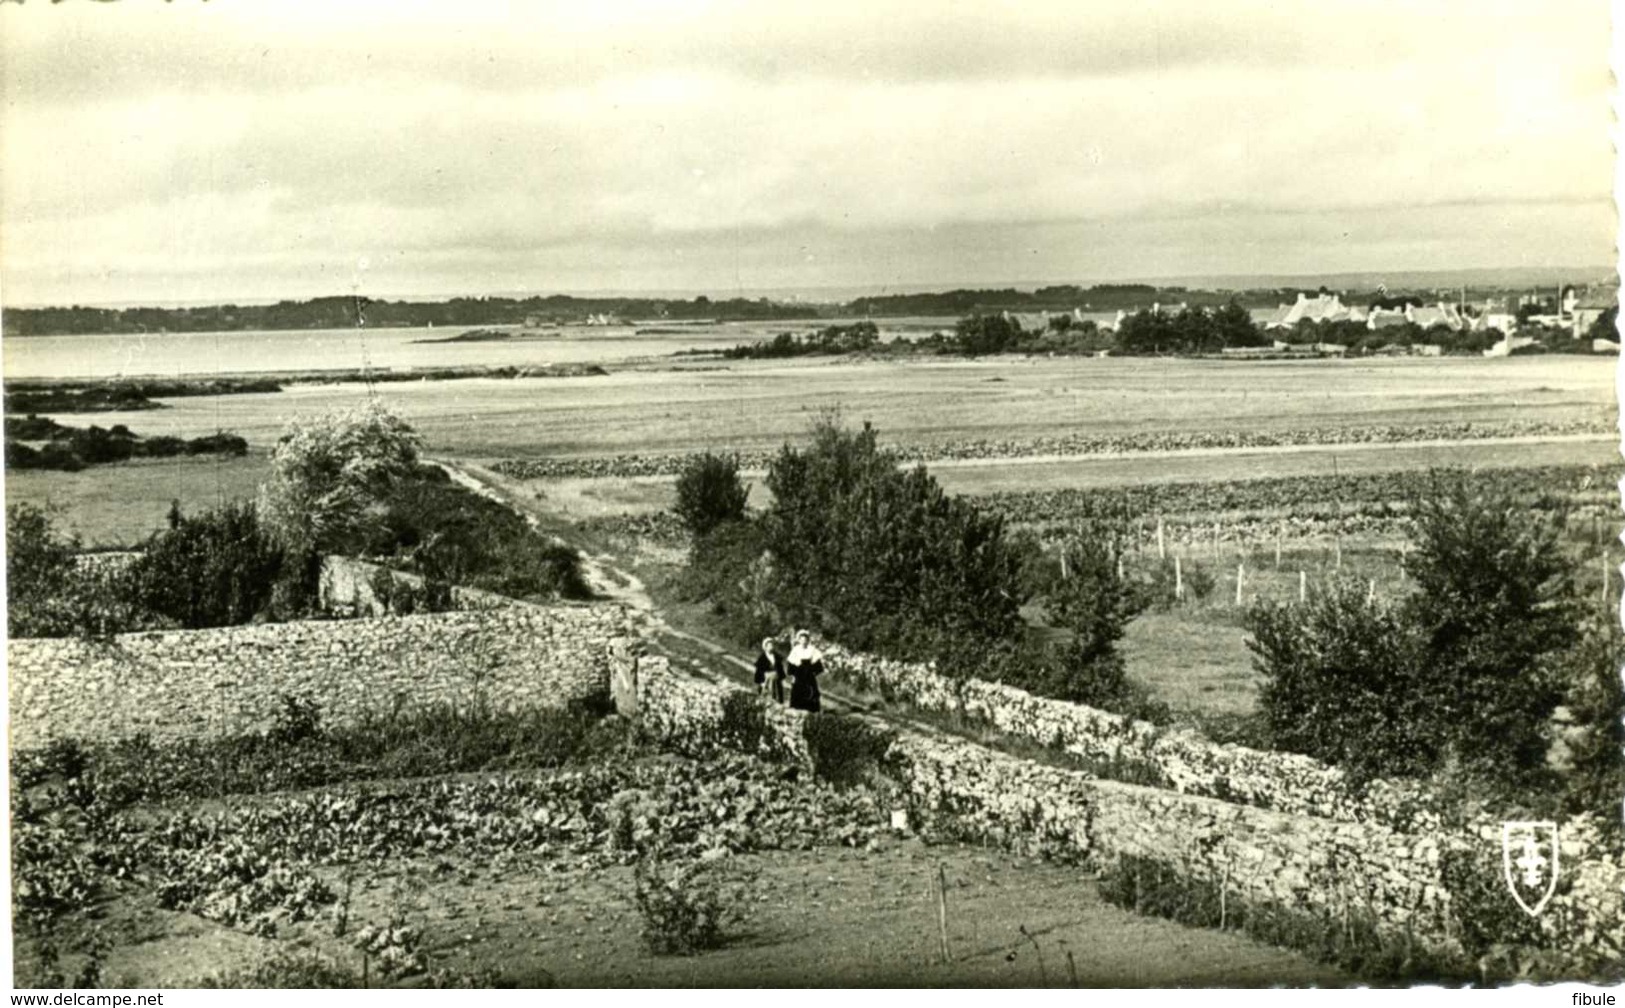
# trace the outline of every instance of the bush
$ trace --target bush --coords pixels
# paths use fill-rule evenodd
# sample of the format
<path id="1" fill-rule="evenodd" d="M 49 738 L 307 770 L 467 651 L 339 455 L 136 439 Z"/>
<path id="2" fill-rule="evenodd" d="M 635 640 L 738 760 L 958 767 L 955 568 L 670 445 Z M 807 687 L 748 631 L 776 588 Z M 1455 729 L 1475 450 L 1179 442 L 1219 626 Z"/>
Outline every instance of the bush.
<path id="1" fill-rule="evenodd" d="M 659 955 L 687 955 L 724 946 L 729 934 L 748 919 L 752 900 L 750 889 L 755 874 L 747 872 L 720 850 L 697 859 L 668 862 L 647 854 L 636 863 L 634 871 L 634 902 L 643 923 L 642 936 L 650 951 Z"/>
<path id="2" fill-rule="evenodd" d="M 1399 612 L 1367 599 L 1366 586 L 1355 580 L 1340 580 L 1299 607 L 1263 602 L 1247 612 L 1246 621 L 1254 667 L 1264 678 L 1258 702 L 1273 747 L 1303 753 L 1343 767 L 1356 778 L 1398 774 L 1423 775 L 1438 761 L 1439 745 L 1426 704 L 1426 687 L 1422 684 L 1415 637 Z"/>
<path id="3" fill-rule="evenodd" d="M 773 563 L 771 597 L 788 620 L 817 626 L 846 645 L 907 659 L 934 656 L 946 642 L 965 636 L 998 640 L 1013 636 L 1020 627 L 1022 553 L 1006 538 L 1003 520 L 962 499 L 948 496 L 923 467 L 899 472 L 894 457 L 880 450 L 872 427 L 849 433 L 828 417 L 814 424 L 812 445 L 803 452 L 786 445 L 772 463 L 766 481 L 775 499 L 762 520 L 764 541 Z"/>
<path id="4" fill-rule="evenodd" d="M 713 615 L 717 617 L 723 634 L 742 645 L 754 645 L 784 625 L 782 613 L 773 600 L 773 566 L 766 553 L 765 538 L 760 523 L 747 520 L 723 524 L 693 542 L 688 565 L 678 588 L 680 596 L 686 600 L 708 602 Z"/>
<path id="5" fill-rule="evenodd" d="M 863 720 L 849 715 L 826 713 L 805 719 L 803 731 L 815 775 L 837 786 L 846 787 L 867 783 L 877 771 L 891 743 L 892 734 Z"/>
<path id="6" fill-rule="evenodd" d="M 58 636 L 72 631 L 74 621 L 71 610 L 71 602 L 77 579 L 74 559 L 78 546 L 77 540 L 59 535 L 48 513 L 31 505 L 13 505 L 7 509 L 6 553 L 8 606 L 7 611 L 8 635 L 14 638 Z"/>
<path id="7" fill-rule="evenodd" d="M 7 509 L 6 563 L 7 567 L 7 630 L 10 637 L 53 637 L 76 636 L 97 639 L 145 626 L 144 616 L 129 601 L 125 574 L 81 567 L 77 560 L 80 545 L 77 537 L 59 534 L 49 513 L 31 505 L 15 505 Z"/>
<path id="8" fill-rule="evenodd" d="M 1404 567 L 1418 587 L 1406 604 L 1405 621 L 1416 630 L 1424 675 L 1417 676 L 1415 710 L 1440 744 L 1448 747 L 1466 771 L 1500 785 L 1542 786 L 1546 776 L 1547 722 L 1563 694 L 1555 659 L 1578 640 L 1578 626 L 1571 592 L 1572 564 L 1562 552 L 1557 529 L 1562 519 L 1538 514 L 1503 489 L 1436 475 L 1429 495 L 1413 501 L 1414 545 Z"/>
<path id="9" fill-rule="evenodd" d="M 170 511 L 167 528 L 149 538 L 140 557 L 128 569 L 128 583 L 132 599 L 148 611 L 190 629 L 246 624 L 269 606 L 276 581 L 283 573 L 284 553 L 261 526 L 254 506 L 247 502 L 234 502 L 189 518 L 182 514 L 177 502 Z"/>
<path id="10" fill-rule="evenodd" d="M 431 587 L 436 582 L 462 585 L 522 599 L 590 598 L 594 595 L 583 574 L 581 556 L 572 548 L 538 533 L 510 508 L 456 485 L 437 467 L 423 466 L 396 480 L 380 503 L 381 513 L 361 549 L 367 555 L 387 558 L 392 566 L 422 576 L 429 584 L 421 591 L 394 585 L 379 597 L 398 600 L 391 611 L 440 611 L 442 587 Z"/>
<path id="11" fill-rule="evenodd" d="M 1621 678 L 1625 667 L 1625 637 L 1618 622 L 1611 619 L 1588 625 L 1580 642 L 1563 657 L 1561 677 L 1567 688 L 1567 705 L 1575 725 L 1569 741 L 1569 766 L 1564 789 L 1564 809 L 1571 814 L 1593 812 L 1602 828 L 1617 834 L 1623 827 L 1618 812 L 1625 791 L 1625 685 Z"/>
<path id="12" fill-rule="evenodd" d="M 379 567 L 369 577 L 369 586 L 374 597 L 387 614 L 402 615 L 453 611 L 456 607 L 452 587 L 444 582 L 423 578 L 421 586 L 388 568 Z"/>
<path id="13" fill-rule="evenodd" d="M 737 457 L 714 455 L 708 452 L 688 458 L 676 482 L 677 502 L 674 509 L 692 536 L 698 540 L 725 523 L 739 521 L 744 517 L 748 490 L 739 476 Z"/>
<path id="14" fill-rule="evenodd" d="M 1181 560 L 1176 573 L 1174 558 L 1165 558 L 1158 561 L 1151 567 L 1148 579 L 1142 583 L 1142 590 L 1146 604 L 1160 611 L 1168 610 L 1179 601 L 1178 590 L 1182 583 L 1185 600 L 1204 601 L 1210 597 L 1216 585 L 1216 580 L 1209 568 L 1194 560 Z"/>
<path id="15" fill-rule="evenodd" d="M 261 516 L 290 557 L 355 552 L 378 529 L 386 501 L 397 484 L 417 472 L 417 454 L 421 440 L 411 427 L 376 401 L 365 406 L 292 421 L 271 452 L 271 474 L 261 488 Z"/>
<path id="16" fill-rule="evenodd" d="M 338 963 L 317 953 L 306 951 L 297 952 L 281 950 L 252 967 L 241 967 L 181 985 L 209 989 L 359 989 L 365 986 L 362 975 L 351 966 Z"/>
<path id="17" fill-rule="evenodd" d="M 763 701 L 756 694 L 740 691 L 730 691 L 722 701 L 722 718 L 718 730 L 717 740 L 720 745 L 750 755 L 757 755 L 769 735 L 766 723 Z"/>

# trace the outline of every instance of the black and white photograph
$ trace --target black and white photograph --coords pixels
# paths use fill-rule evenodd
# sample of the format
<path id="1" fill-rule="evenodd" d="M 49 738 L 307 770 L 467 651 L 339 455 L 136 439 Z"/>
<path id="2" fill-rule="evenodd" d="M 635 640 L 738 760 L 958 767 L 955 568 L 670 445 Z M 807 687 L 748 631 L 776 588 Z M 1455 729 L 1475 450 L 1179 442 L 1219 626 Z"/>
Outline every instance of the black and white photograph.
<path id="1" fill-rule="evenodd" d="M 369 1005 L 436 988 L 1059 988 L 1321 992 L 1531 986 L 1526 1003 L 1605 1008 L 1625 995 L 1625 518 L 1619 393 L 1616 13 L 1607 0 L 1151 0 L 952 2 L 0 0 L 0 340 L 4 412 L 7 981 L 14 1005 L 199 1006 L 265 989 L 374 989 Z"/>

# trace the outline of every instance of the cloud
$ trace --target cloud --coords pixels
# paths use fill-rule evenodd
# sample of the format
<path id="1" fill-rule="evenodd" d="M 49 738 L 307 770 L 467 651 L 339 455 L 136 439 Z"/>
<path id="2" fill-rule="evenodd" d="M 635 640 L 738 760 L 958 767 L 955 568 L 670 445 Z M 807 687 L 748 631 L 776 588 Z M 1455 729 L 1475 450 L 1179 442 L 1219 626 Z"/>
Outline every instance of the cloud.
<path id="1" fill-rule="evenodd" d="M 1502 231 L 1482 248 L 1424 237 L 1413 208 L 1470 219 L 1474 207 L 1539 230 L 1532 206 L 1603 216 L 1611 182 L 1605 5 L 1574 3 L 1560 16 L 1514 4 L 1462 5 L 1358 3 L 1285 17 L 1274 3 L 1202 5 L 1149 2 L 1102 13 L 1098 7 L 856 4 L 766 14 L 762 5 L 572 5 L 519 16 L 507 5 L 405 5 L 380 14 L 300 5 L 147 9 L 92 4 L 0 9 L 4 128 L 0 133 L 1 264 L 9 290 L 58 290 L 80 277 L 216 276 L 223 286 L 274 275 L 321 279 L 346 273 L 361 256 L 394 263 L 439 290 L 543 260 L 598 288 L 645 271 L 696 276 L 696 257 L 726 275 L 729 247 L 780 257 L 766 272 L 799 272 L 810 282 L 919 254 L 944 271 L 957 262 L 1010 262 L 961 247 L 958 261 L 928 250 L 945 234 L 979 234 L 998 244 L 1025 228 L 1079 234 L 1102 230 L 1161 241 L 1244 218 L 1261 229 L 1252 236 L 1221 226 L 1210 256 L 1250 257 L 1262 241 L 1302 257 L 1301 270 L 1332 254 L 1266 226 L 1282 218 L 1391 223 L 1387 247 L 1415 259 L 1451 254 L 1490 264 L 1513 241 L 1546 247 L 1546 235 Z M 850 269 L 798 251 L 827 239 L 858 260 Z M 698 249 L 682 267 L 661 265 L 664 248 Z"/>

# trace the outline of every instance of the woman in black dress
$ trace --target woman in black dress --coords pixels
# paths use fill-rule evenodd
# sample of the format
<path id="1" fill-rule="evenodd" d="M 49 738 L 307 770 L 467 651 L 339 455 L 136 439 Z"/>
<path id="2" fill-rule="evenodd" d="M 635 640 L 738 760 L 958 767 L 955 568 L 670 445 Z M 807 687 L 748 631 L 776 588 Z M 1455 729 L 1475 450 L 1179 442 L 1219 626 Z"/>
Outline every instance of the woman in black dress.
<path id="1" fill-rule="evenodd" d="M 755 682 L 759 695 L 766 695 L 770 680 L 772 693 L 775 703 L 781 704 L 785 702 L 784 684 L 786 673 L 784 657 L 776 653 L 776 643 L 772 637 L 763 639 L 760 652 L 755 658 Z"/>
<path id="2" fill-rule="evenodd" d="M 791 688 L 789 705 L 793 709 L 815 712 L 820 711 L 820 692 L 817 679 L 825 672 L 821 652 L 812 646 L 809 631 L 801 630 L 796 635 L 796 644 L 791 650 L 786 663 L 786 670 L 791 679 Z"/>

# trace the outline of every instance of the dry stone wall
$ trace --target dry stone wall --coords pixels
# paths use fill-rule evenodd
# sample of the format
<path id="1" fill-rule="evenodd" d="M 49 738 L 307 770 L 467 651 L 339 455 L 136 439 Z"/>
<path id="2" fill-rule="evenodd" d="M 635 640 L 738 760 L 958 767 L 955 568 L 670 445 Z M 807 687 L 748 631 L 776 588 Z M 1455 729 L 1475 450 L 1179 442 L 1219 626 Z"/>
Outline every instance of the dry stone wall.
<path id="1" fill-rule="evenodd" d="M 1016 687 L 978 680 L 956 680 L 936 673 L 930 666 L 889 660 L 823 643 L 827 665 L 838 680 L 924 710 L 956 714 L 1046 747 L 1057 749 L 1139 781 L 1150 779 L 1175 791 L 1286 812 L 1413 830 L 1438 830 L 1442 819 L 1425 789 L 1403 782 L 1375 781 L 1363 788 L 1352 787 L 1343 771 L 1306 756 L 1214 743 L 1193 732 L 1168 730 L 1143 721 L 1073 703 L 1035 696 Z"/>
<path id="2" fill-rule="evenodd" d="M 1353 914 L 1397 940 L 1404 938 L 1444 952 L 1458 952 L 1464 906 L 1447 883 L 1447 859 L 1499 854 L 1499 824 L 1486 822 L 1467 830 L 1407 828 L 1268 809 L 1170 789 L 1102 780 L 1089 773 L 1018 759 L 957 738 L 921 735 L 869 718 L 871 724 L 892 735 L 884 760 L 910 804 L 913 819 L 1037 854 L 1089 857 L 1100 864 L 1127 857 L 1154 859 L 1192 882 L 1221 888 L 1238 901 L 1280 907 L 1326 921 L 1347 921 Z M 1592 824 L 1583 819 L 1564 823 L 1563 872 L 1557 894 L 1537 923 L 1545 945 L 1584 961 L 1619 962 L 1625 953 L 1625 857 L 1604 843 Z M 685 747 L 717 739 L 730 698 L 750 691 L 678 675 L 661 659 L 642 659 L 632 672 L 640 723 L 654 735 Z M 806 755 L 805 715 L 767 705 L 774 746 Z"/>
<path id="3" fill-rule="evenodd" d="M 426 580 L 420 576 L 349 557 L 330 555 L 323 558 L 318 585 L 318 598 L 323 611 L 348 617 L 372 617 L 389 615 L 389 605 L 379 597 L 373 580 L 381 574 L 396 583 L 422 591 Z M 453 609 L 462 610 L 478 610 L 522 606 L 528 604 L 496 593 L 455 585 L 449 587 Z"/>
<path id="4" fill-rule="evenodd" d="M 72 639 L 22 639 L 7 642 L 12 747 L 24 750 L 63 737 L 102 741 L 145 733 L 156 739 L 175 740 L 266 729 L 285 695 L 316 701 L 328 723 L 350 723 L 366 715 L 424 706 L 487 704 L 501 710 L 555 707 L 608 693 L 608 642 L 631 631 L 628 612 L 618 605 L 596 605 L 515 606 L 497 609 L 355 620 L 318 621 L 120 635 L 101 642 Z"/>

